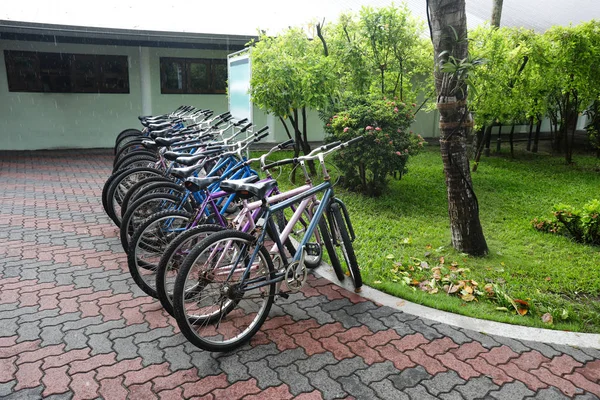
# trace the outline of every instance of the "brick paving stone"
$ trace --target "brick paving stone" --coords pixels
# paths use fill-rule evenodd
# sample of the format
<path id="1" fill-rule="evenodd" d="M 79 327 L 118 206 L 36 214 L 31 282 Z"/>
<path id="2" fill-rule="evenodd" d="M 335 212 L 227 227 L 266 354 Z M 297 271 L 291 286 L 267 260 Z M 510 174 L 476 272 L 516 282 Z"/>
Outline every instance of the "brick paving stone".
<path id="1" fill-rule="evenodd" d="M 17 355 L 9 358 L 4 358 L 0 363 L 0 383 L 6 383 L 14 380 L 14 375 L 17 370 L 17 367 L 15 363 L 17 359 Z"/>
<path id="2" fill-rule="evenodd" d="M 488 377 L 482 376 L 481 377 L 473 378 L 469 380 L 463 385 L 459 385 L 454 388 L 461 393 L 462 397 L 466 400 L 472 400 L 480 398 L 485 398 L 489 392 L 493 390 L 497 390 L 499 386 L 495 384 Z"/>
<path id="3" fill-rule="evenodd" d="M 575 368 L 583 366 L 583 364 L 575 360 L 571 357 L 565 354 L 555 357 L 550 361 L 540 365 L 550 370 L 553 374 L 561 376 L 567 374 L 572 373 Z"/>
<path id="4" fill-rule="evenodd" d="M 409 368 L 402 370 L 399 374 L 390 376 L 389 378 L 397 389 L 403 391 L 408 388 L 415 387 L 424 380 L 429 379 L 432 377 L 422 366 L 417 366 L 413 368 Z"/>
<path id="5" fill-rule="evenodd" d="M 437 398 L 428 393 L 425 387 L 421 385 L 416 385 L 416 386 L 403 390 L 404 393 L 408 394 L 411 400 L 432 400 Z"/>
<path id="6" fill-rule="evenodd" d="M 0 397 L 1 395 L 3 399 L 6 399 L 10 394 L 14 392 L 14 386 L 18 383 L 14 380 L 6 383 L 0 383 Z"/>
<path id="7" fill-rule="evenodd" d="M 69 385 L 71 381 L 69 374 L 67 374 L 68 366 L 62 366 L 64 367 L 49 368 L 44 371 L 44 375 L 42 379 L 42 383 L 44 384 L 45 388 L 43 392 L 43 396 L 46 397 L 55 394 L 59 394 L 64 393 L 70 390 Z"/>
<path id="8" fill-rule="evenodd" d="M 137 351 L 138 350 L 137 346 L 133 342 L 133 337 L 127 337 L 115 339 L 114 338 L 112 348 L 117 354 L 117 360 L 119 361 L 127 359 L 137 358 L 139 355 Z"/>
<path id="9" fill-rule="evenodd" d="M 572 346 L 554 344 L 550 344 L 551 347 L 563 354 L 569 355 L 571 357 L 575 360 L 581 363 L 585 363 L 594 359 L 593 357 L 587 354 L 580 349 Z"/>
<path id="10" fill-rule="evenodd" d="M 305 374 L 308 372 L 312 372 L 319 371 L 326 366 L 336 364 L 339 362 L 330 352 L 323 353 L 312 355 L 308 358 L 301 360 L 296 361 L 295 363 L 298 369 L 301 374 Z"/>
<path id="11" fill-rule="evenodd" d="M 250 375 L 255 378 L 259 387 L 263 390 L 267 389 L 268 387 L 281 385 L 283 382 L 279 378 L 276 371 L 267 364 L 266 360 L 259 360 L 259 361 L 247 363 L 248 370 Z"/>
<path id="12" fill-rule="evenodd" d="M 355 371 L 355 373 L 361 380 L 365 385 L 369 385 L 374 382 L 380 381 L 386 378 L 391 375 L 398 374 L 399 371 L 396 369 L 393 363 L 388 361 L 372 364 L 368 368 Z"/>
<path id="13" fill-rule="evenodd" d="M 466 329 L 460 329 L 460 331 L 473 340 L 480 342 L 483 347 L 490 349 L 494 347 L 500 346 L 500 343 L 494 340 L 493 336 L 478 332 Z"/>
<path id="14" fill-rule="evenodd" d="M 467 343 L 473 340 L 467 336 L 462 332 L 456 328 L 450 325 L 438 323 L 439 324 L 433 324 L 432 326 L 436 331 L 445 336 L 450 338 L 454 342 L 460 345 Z"/>
<path id="15" fill-rule="evenodd" d="M 104 399 L 124 400 L 127 398 L 128 392 L 122 385 L 124 377 L 120 376 L 115 378 L 109 378 L 101 380 L 100 383 L 99 393 Z"/>
<path id="16" fill-rule="evenodd" d="M 355 398 L 359 399 L 364 398 L 366 399 L 375 398 L 376 394 L 373 389 L 368 386 L 363 384 L 356 376 L 349 376 L 347 377 L 343 377 L 338 380 L 344 390 L 348 393 Z"/>
<path id="17" fill-rule="evenodd" d="M 63 340 L 66 344 L 66 350 L 68 351 L 74 349 L 82 349 L 88 347 L 87 342 L 88 338 L 85 334 L 83 329 L 79 330 L 71 330 L 66 332 L 63 337 Z"/>
<path id="18" fill-rule="evenodd" d="M 465 400 L 459 392 L 455 391 L 452 392 L 441 394 L 439 398 L 442 400 Z"/>
<path id="19" fill-rule="evenodd" d="M 368 366 L 361 357 L 355 357 L 351 358 L 345 359 L 336 364 L 330 365 L 324 368 L 332 379 L 336 380 L 340 377 L 353 375 L 354 374 L 361 370 L 368 368 Z"/>
<path id="20" fill-rule="evenodd" d="M 584 376 L 589 380 L 593 382 L 600 382 L 600 360 L 596 360 L 591 362 L 587 362 L 583 367 L 575 369 L 576 371 Z"/>
<path id="21" fill-rule="evenodd" d="M 359 327 L 363 325 L 357 318 L 352 315 L 348 314 L 343 308 L 339 310 L 334 310 L 329 312 L 329 313 L 337 323 L 341 323 L 345 329 L 349 329 L 353 327 Z M 372 328 L 369 326 L 370 329 L 374 329 Z"/>
<path id="22" fill-rule="evenodd" d="M 481 357 L 476 357 L 476 358 L 465 361 L 470 365 L 477 371 L 492 379 L 495 384 L 500 385 L 513 381 L 514 379 L 510 377 L 501 369 L 488 363 L 486 360 Z"/>
<path id="23" fill-rule="evenodd" d="M 308 355 L 303 351 L 305 350 L 301 348 L 292 349 L 283 351 L 277 354 L 267 356 L 265 359 L 268 363 L 270 367 L 274 369 L 282 366 L 286 366 L 299 360 L 307 359 Z"/>
<path id="24" fill-rule="evenodd" d="M 450 392 L 455 386 L 460 385 L 465 383 L 466 381 L 459 376 L 455 371 L 446 371 L 448 372 L 439 373 L 431 378 L 432 379 L 422 380 L 420 384 L 427 388 L 428 392 L 434 396 L 438 396 L 442 393 Z"/>
<path id="25" fill-rule="evenodd" d="M 544 356 L 548 358 L 552 358 L 556 356 L 560 355 L 560 352 L 545 343 L 529 341 L 523 341 L 523 344 L 531 349 L 536 350 L 542 354 Z"/>
<path id="26" fill-rule="evenodd" d="M 414 331 L 419 333 L 429 340 L 438 339 L 442 338 L 442 335 L 436 330 L 430 326 L 426 324 L 420 319 L 414 319 L 416 320 L 407 321 L 405 324 L 409 326 Z"/>
<path id="27" fill-rule="evenodd" d="M 288 400 L 293 398 L 292 394 L 291 394 L 287 385 L 283 384 L 283 385 L 268 388 L 260 393 L 256 394 L 252 394 L 243 397 L 243 400 Z"/>
<path id="28" fill-rule="evenodd" d="M 464 379 L 466 380 L 480 375 L 480 372 L 476 371 L 468 364 L 457 359 L 453 355 L 449 353 L 438 355 L 435 358 L 439 360 L 443 365 L 449 369 L 454 370 Z"/>
<path id="29" fill-rule="evenodd" d="M 370 386 L 377 394 L 378 398 L 386 400 L 410 400 L 409 396 L 405 393 L 398 390 L 389 379 L 385 379 L 380 381 L 372 383 Z"/>
<path id="30" fill-rule="evenodd" d="M 281 367 L 275 369 L 281 381 L 289 385 L 291 393 L 295 396 L 299 395 L 300 393 L 307 392 L 314 390 L 314 388 L 307 377 L 310 373 L 305 376 L 299 373 L 297 366 L 293 364 Z"/>
<path id="31" fill-rule="evenodd" d="M 140 343 L 138 353 L 146 360 L 153 358 L 159 359 L 164 358 L 169 362 L 171 371 L 176 371 L 190 369 L 193 365 L 191 362 L 192 357 L 186 352 L 184 346 L 170 347 L 164 349 L 164 353 L 158 346 L 158 342 Z M 150 355 L 148 357 L 144 354 Z"/>
<path id="32" fill-rule="evenodd" d="M 3 400 L 17 400 L 34 399 L 40 399 L 44 387 L 40 386 L 38 387 L 25 389 L 16 391 L 9 394 L 5 397 L 3 397 Z"/>
<path id="33" fill-rule="evenodd" d="M 492 391 L 488 394 L 493 398 L 499 400 L 507 400 L 522 399 L 526 397 L 534 394 L 534 392 L 532 391 L 520 381 L 513 381 L 513 382 L 502 385 L 499 390 Z"/>
<path id="34" fill-rule="evenodd" d="M 215 358 L 219 364 L 219 368 L 227 375 L 227 378 L 230 383 L 233 383 L 237 381 L 245 381 L 251 378 L 250 374 L 249 374 L 247 365 L 241 363 L 239 359 L 239 355 L 235 353 L 225 353 L 223 354 L 217 354 Z"/>
<path id="35" fill-rule="evenodd" d="M 489 363 L 492 365 L 504 364 L 512 360 L 511 362 L 515 362 L 513 361 L 521 355 L 515 352 L 507 346 L 503 345 L 501 346 L 492 348 L 489 352 L 481 353 L 480 357 L 485 359 Z M 523 363 L 526 363 L 531 357 L 525 356 Z"/>
<path id="36" fill-rule="evenodd" d="M 88 335 L 88 339 L 87 343 L 91 350 L 90 354 L 93 356 L 94 355 L 108 353 L 113 351 L 112 344 L 113 342 L 108 339 L 107 335 L 99 334 Z"/>
<path id="37" fill-rule="evenodd" d="M 563 400 L 570 399 L 574 398 L 570 396 L 566 396 L 554 387 L 543 389 L 539 391 L 533 396 L 527 398 L 527 399 L 546 400 Z"/>

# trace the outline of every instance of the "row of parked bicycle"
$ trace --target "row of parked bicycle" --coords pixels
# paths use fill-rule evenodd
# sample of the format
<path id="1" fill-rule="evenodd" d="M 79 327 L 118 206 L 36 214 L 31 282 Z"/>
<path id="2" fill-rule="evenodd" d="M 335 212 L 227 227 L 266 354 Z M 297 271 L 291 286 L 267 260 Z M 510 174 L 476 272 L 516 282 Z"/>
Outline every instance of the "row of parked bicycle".
<path id="1" fill-rule="evenodd" d="M 358 292 L 362 282 L 353 247 L 354 234 L 346 207 L 335 195 L 324 160 L 327 155 L 344 148 L 361 138 L 344 143 L 337 142 L 319 147 L 307 155 L 268 163 L 267 157 L 276 151 L 293 146 L 292 140 L 276 145 L 257 158 L 247 158 L 249 146 L 268 136 L 268 128 L 257 129 L 246 120 L 234 121 L 229 112 L 215 116 L 212 111 L 183 106 L 168 115 L 140 118 L 143 130 L 129 129 L 118 134 L 115 143 L 114 171 L 103 187 L 102 202 L 107 214 L 120 229 L 121 242 L 128 256 L 128 267 L 134 280 L 145 293 L 159 299 L 166 310 L 175 317 L 182 333 L 196 346 L 209 351 L 229 351 L 250 340 L 265 320 L 276 296 L 288 298 L 290 293 L 300 290 L 306 281 L 308 269 L 319 266 L 325 248 L 331 265 L 340 280 L 350 276 Z M 271 174 L 272 169 L 290 164 L 304 174 L 305 184 L 282 192 Z M 314 184 L 305 164 L 310 161 L 314 162 L 323 174 L 323 183 Z"/>

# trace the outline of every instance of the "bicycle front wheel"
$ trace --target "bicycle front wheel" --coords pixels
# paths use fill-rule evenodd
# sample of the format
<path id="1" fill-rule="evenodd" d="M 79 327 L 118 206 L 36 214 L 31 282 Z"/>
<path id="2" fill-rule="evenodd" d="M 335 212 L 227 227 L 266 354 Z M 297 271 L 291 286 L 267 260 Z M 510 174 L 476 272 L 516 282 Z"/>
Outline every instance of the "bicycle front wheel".
<path id="1" fill-rule="evenodd" d="M 336 239 L 344 259 L 350 275 L 352 278 L 355 289 L 355 291 L 359 291 L 362 285 L 362 279 L 354 251 L 351 239 L 347 229 L 346 222 L 340 208 L 340 205 L 336 203 L 332 203 L 330 207 Z"/>
<path id="2" fill-rule="evenodd" d="M 273 264 L 269 254 L 263 246 L 258 249 L 256 256 L 250 265 L 251 257 L 256 251 L 256 239 L 251 235 L 232 229 L 214 233 L 198 244 L 186 258 L 176 279 L 173 296 L 173 303 L 176 320 L 181 331 L 192 344 L 207 351 L 230 351 L 249 341 L 265 321 L 271 308 L 277 285 L 266 281 L 273 279 L 275 274 Z M 246 280 L 242 279 L 244 273 L 248 273 Z"/>

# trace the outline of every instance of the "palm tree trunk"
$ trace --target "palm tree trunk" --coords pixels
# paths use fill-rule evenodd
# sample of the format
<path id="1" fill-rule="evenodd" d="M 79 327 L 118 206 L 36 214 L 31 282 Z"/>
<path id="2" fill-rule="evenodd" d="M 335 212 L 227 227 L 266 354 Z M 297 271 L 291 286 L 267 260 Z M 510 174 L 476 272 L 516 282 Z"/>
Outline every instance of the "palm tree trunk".
<path id="1" fill-rule="evenodd" d="M 472 119 L 467 107 L 467 89 L 464 81 L 457 81 L 455 76 L 449 76 L 436 69 L 435 78 L 437 94 L 437 107 L 440 112 L 441 152 L 446 180 L 452 244 L 455 249 L 473 255 L 486 255 L 488 249 L 479 218 L 479 207 L 473 188 L 470 172 L 466 140 L 472 128 Z M 465 8 L 465 0 L 427 0 L 431 16 L 431 30 L 435 59 L 435 66 L 439 65 L 441 53 L 446 52 L 458 59 L 464 59 L 468 56 L 467 41 L 467 30 Z"/>

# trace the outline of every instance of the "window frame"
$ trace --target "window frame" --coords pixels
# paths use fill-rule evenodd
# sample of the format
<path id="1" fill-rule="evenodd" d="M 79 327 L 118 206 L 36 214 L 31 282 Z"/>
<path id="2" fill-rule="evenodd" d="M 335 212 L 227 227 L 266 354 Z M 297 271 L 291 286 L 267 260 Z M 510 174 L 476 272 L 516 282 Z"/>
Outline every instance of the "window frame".
<path id="1" fill-rule="evenodd" d="M 9 92 L 71 93 L 118 94 L 130 94 L 129 73 L 129 57 L 125 55 L 113 55 L 58 52 L 48 52 L 13 50 L 4 50 L 8 88 Z M 93 70 L 90 75 L 93 79 L 93 86 L 82 86 L 76 81 L 86 74 L 76 70 L 76 63 L 82 60 L 91 61 Z M 15 63 L 18 57 L 24 58 L 28 57 L 33 63 L 33 70 L 34 80 L 23 80 L 19 68 Z M 42 69 L 41 58 L 51 59 L 56 57 L 66 60 L 62 65 L 54 69 L 50 68 Z M 109 62 L 120 64 L 121 72 L 117 74 L 102 70 L 101 66 Z M 56 78 L 68 78 L 68 84 L 64 90 L 60 90 L 51 82 Z M 106 84 L 109 77 L 121 82 L 117 87 Z"/>
<path id="2" fill-rule="evenodd" d="M 226 83 L 224 89 L 216 89 L 216 74 L 215 65 L 222 65 L 227 66 L 227 59 L 201 58 L 164 57 L 159 57 L 160 75 L 160 84 L 161 94 L 226 94 Z M 174 89 L 166 86 L 167 81 L 166 76 L 166 68 L 168 63 L 177 63 L 182 65 L 182 89 Z M 208 83 L 205 88 L 195 89 L 192 87 L 191 68 L 191 64 L 203 64 L 207 66 L 208 77 L 207 78 Z"/>

